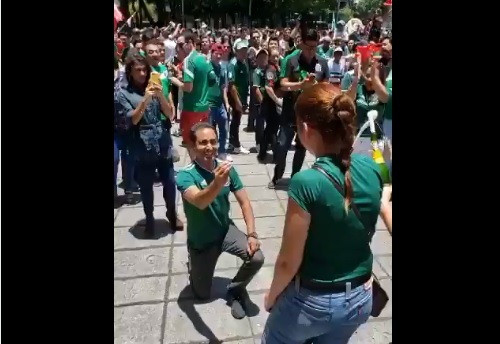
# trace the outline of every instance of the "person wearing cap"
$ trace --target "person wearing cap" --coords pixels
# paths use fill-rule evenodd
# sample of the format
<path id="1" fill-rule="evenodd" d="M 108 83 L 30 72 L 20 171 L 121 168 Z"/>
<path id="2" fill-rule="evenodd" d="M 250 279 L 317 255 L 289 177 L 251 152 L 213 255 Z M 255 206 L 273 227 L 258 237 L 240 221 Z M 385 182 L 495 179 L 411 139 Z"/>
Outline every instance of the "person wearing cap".
<path id="1" fill-rule="evenodd" d="M 312 85 L 318 82 L 328 81 L 329 75 L 327 60 L 321 57 L 316 54 L 319 39 L 317 31 L 312 29 L 305 28 L 301 30 L 302 37 L 301 52 L 298 54 L 289 58 L 286 63 L 284 78 L 280 82 L 281 89 L 287 93 L 283 99 L 283 104 L 280 127 L 276 149 L 274 174 L 267 188 L 274 189 L 282 178 L 284 174 L 286 166 L 286 157 L 295 135 L 297 129 L 294 106 L 298 96 L 303 89 Z M 304 147 L 300 142 L 299 137 L 296 137 L 295 153 L 293 158 L 292 175 L 300 171 L 303 164 L 306 152 Z"/>
<path id="2" fill-rule="evenodd" d="M 340 87 L 341 80 L 342 80 L 346 71 L 345 68 L 345 59 L 342 58 L 343 54 L 343 51 L 341 47 L 335 47 L 333 54 L 333 58 L 328 60 L 328 66 L 330 75 L 329 78 L 329 82 L 335 85 Z"/>
<path id="3" fill-rule="evenodd" d="M 333 50 L 330 46 L 331 42 L 331 38 L 329 36 L 325 36 L 320 39 L 320 41 L 321 45 L 318 46 L 317 51 L 318 56 L 322 57 L 326 59 L 329 59 L 333 57 Z"/>
<path id="4" fill-rule="evenodd" d="M 253 72 L 252 79 L 252 91 L 255 96 L 255 106 L 258 113 L 256 118 L 255 133 L 255 140 L 259 153 L 257 158 L 261 161 L 265 158 L 267 147 L 267 143 L 264 143 L 264 138 L 265 118 L 262 112 L 261 106 L 263 102 L 266 92 L 265 88 L 266 78 L 265 74 L 268 63 L 268 51 L 264 49 L 260 49 L 256 55 L 256 67 Z"/>
<path id="5" fill-rule="evenodd" d="M 196 35 L 189 31 L 182 32 L 183 41 L 182 48 L 187 55 L 183 64 L 183 80 L 181 81 L 175 76 L 171 76 L 171 82 L 181 89 L 183 92 L 181 120 L 181 124 L 183 141 L 189 146 L 192 144 L 190 134 L 191 127 L 197 123 L 202 122 L 207 122 L 209 116 L 208 89 L 211 84 L 215 83 L 215 78 L 212 72 L 212 65 L 208 63 L 205 56 L 196 51 L 196 47 L 197 39 Z M 191 146 L 188 150 L 191 160 L 194 157 Z"/>
<path id="6" fill-rule="evenodd" d="M 279 118 L 277 110 L 277 106 L 282 107 L 283 101 L 279 99 L 275 92 L 275 88 L 278 84 L 279 70 L 278 62 L 279 52 L 277 48 L 269 51 L 268 65 L 265 67 L 264 78 L 263 96 L 263 98 L 259 115 L 265 123 L 265 128 L 260 142 L 259 153 L 257 157 L 260 162 L 264 161 L 267 156 L 267 147 L 270 143 L 274 154 L 276 145 L 276 135 L 279 128 Z"/>
<path id="7" fill-rule="evenodd" d="M 218 139 L 219 144 L 218 151 L 218 158 L 222 160 L 231 161 L 233 160 L 231 156 L 226 153 L 226 143 L 228 131 L 228 116 L 226 111 L 229 107 L 226 84 L 227 74 L 223 72 L 220 62 L 225 50 L 221 43 L 216 43 L 212 46 L 211 53 L 211 62 L 216 81 L 213 85 L 209 87 L 208 94 L 208 99 L 210 111 L 209 116 L 209 123 L 217 127 L 219 132 Z"/>
<path id="8" fill-rule="evenodd" d="M 229 149 L 238 154 L 250 154 L 249 150 L 241 146 L 241 143 L 239 139 L 239 130 L 243 109 L 243 104 L 246 104 L 249 91 L 249 68 L 247 63 L 248 41 L 244 40 L 241 40 L 235 44 L 236 56 L 228 63 L 229 101 L 232 109 L 232 113 L 229 134 Z"/>

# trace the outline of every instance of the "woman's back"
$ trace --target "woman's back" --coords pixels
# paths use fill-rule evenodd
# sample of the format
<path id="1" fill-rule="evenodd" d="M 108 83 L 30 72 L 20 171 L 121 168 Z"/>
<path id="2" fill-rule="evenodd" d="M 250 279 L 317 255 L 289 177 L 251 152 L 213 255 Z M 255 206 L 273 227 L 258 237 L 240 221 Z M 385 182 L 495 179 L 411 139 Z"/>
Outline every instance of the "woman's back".
<path id="1" fill-rule="evenodd" d="M 344 205 L 345 199 L 326 176 L 314 169 L 305 170 L 296 174 L 291 181 L 288 194 L 294 201 L 311 215 L 311 219 L 302 264 L 299 270 L 300 277 L 320 281 L 339 281 L 369 274 L 372 270 L 373 258 L 369 244 L 370 240 L 369 234 L 364 224 L 374 229 L 380 210 L 380 202 L 383 184 L 378 166 L 371 158 L 353 153 L 351 157 L 351 178 L 354 192 L 352 203 L 356 204 L 363 218 L 364 225 L 350 208 L 347 214 Z M 344 176 L 341 163 L 337 158 L 330 156 L 325 156 L 317 159 L 316 164 L 322 168 L 344 188 Z"/>

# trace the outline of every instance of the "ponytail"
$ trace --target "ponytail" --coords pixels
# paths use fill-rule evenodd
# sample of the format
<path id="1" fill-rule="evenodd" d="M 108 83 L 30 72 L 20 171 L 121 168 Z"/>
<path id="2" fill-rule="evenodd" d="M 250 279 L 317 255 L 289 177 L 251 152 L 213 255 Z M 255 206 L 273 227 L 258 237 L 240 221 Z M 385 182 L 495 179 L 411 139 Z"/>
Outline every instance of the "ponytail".
<path id="1" fill-rule="evenodd" d="M 353 199 L 353 188 L 350 169 L 351 165 L 351 155 L 353 151 L 353 147 L 355 131 L 355 121 L 356 115 L 354 105 L 350 97 L 343 93 L 334 97 L 332 104 L 334 115 L 342 122 L 343 132 L 340 136 L 342 147 L 339 153 L 339 157 L 341 161 L 344 172 L 344 180 L 346 192 L 344 205 L 347 213 Z"/>

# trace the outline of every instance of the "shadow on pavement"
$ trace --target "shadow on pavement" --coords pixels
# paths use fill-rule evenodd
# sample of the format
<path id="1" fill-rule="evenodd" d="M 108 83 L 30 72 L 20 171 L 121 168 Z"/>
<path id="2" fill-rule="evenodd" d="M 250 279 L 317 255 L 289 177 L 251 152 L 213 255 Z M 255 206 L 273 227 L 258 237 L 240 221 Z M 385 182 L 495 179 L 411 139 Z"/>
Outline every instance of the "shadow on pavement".
<path id="1" fill-rule="evenodd" d="M 201 304 L 207 304 L 219 299 L 226 299 L 227 285 L 232 281 L 228 278 L 215 276 L 213 279 L 212 284 L 211 297 L 206 300 L 199 300 L 195 299 L 192 293 L 190 285 L 186 285 L 179 295 L 178 301 L 177 302 L 180 309 L 185 313 L 192 323 L 195 329 L 208 340 L 210 344 L 222 343 L 206 324 L 197 311 L 194 305 Z M 227 312 L 231 312 L 229 308 Z"/>
<path id="2" fill-rule="evenodd" d="M 275 190 L 286 191 L 288 191 L 290 180 L 290 178 L 289 177 L 285 177 L 281 179 L 280 179 L 278 183 L 275 186 Z"/>
<path id="3" fill-rule="evenodd" d="M 161 238 L 165 237 L 173 233 L 171 229 L 170 224 L 166 219 L 155 219 L 155 224 L 154 229 L 155 229 L 153 237 L 149 237 L 145 235 L 144 231 L 145 227 L 145 219 L 141 219 L 135 224 L 129 228 L 129 232 L 138 240 L 157 240 Z"/>

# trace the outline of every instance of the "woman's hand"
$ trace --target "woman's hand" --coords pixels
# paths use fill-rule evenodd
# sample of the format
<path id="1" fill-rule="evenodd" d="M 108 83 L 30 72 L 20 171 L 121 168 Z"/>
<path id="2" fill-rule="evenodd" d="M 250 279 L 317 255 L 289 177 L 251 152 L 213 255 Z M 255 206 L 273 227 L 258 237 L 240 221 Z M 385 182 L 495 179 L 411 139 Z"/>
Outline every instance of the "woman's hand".
<path id="1" fill-rule="evenodd" d="M 154 90 L 155 85 L 153 84 L 151 84 L 147 86 L 145 93 L 144 99 L 146 103 L 146 104 L 150 102 L 153 96 L 155 96 L 155 88 Z"/>
<path id="2" fill-rule="evenodd" d="M 161 85 L 153 84 L 152 87 L 152 91 L 154 92 L 154 96 L 158 98 L 164 97 L 163 90 Z"/>
<path id="3" fill-rule="evenodd" d="M 265 297 L 264 303 L 265 309 L 268 312 L 270 312 L 274 305 L 276 301 L 276 299 L 270 299 L 269 296 L 269 292 L 266 292 Z"/>

